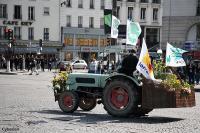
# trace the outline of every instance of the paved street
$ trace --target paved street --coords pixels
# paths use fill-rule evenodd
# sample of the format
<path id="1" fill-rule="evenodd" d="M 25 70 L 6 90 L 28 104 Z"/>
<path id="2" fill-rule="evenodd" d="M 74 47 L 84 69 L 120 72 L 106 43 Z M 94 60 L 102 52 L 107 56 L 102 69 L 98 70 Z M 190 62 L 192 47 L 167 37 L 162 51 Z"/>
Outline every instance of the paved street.
<path id="1" fill-rule="evenodd" d="M 95 109 L 89 112 L 84 112 L 79 109 L 75 113 L 71 114 L 66 114 L 62 113 L 57 104 L 54 100 L 53 92 L 51 88 L 51 81 L 54 75 L 54 72 L 40 72 L 40 75 L 29 75 L 26 73 L 18 73 L 18 75 L 0 75 L 0 132 L 11 133 L 19 132 L 22 133 L 64 133 L 147 133 L 145 132 L 153 133 L 157 132 L 172 133 L 200 133 L 200 92 L 196 92 L 196 106 L 192 108 L 163 109 L 156 109 L 149 113 L 149 116 L 138 118 L 131 117 L 129 118 L 116 118 L 109 115 L 104 110 L 102 105 L 98 105 Z"/>

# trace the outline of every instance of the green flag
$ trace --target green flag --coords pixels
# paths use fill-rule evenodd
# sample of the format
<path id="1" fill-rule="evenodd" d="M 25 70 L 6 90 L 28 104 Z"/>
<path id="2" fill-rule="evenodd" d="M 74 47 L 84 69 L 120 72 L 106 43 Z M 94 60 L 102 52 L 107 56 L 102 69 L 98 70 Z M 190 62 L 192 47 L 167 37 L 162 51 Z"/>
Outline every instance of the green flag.
<path id="1" fill-rule="evenodd" d="M 110 34 L 111 32 L 112 18 L 112 10 L 110 9 L 104 9 L 104 28 L 105 34 Z"/>
<path id="2" fill-rule="evenodd" d="M 136 45 L 137 43 L 138 38 L 141 33 L 141 29 L 139 23 L 130 21 L 131 20 L 127 20 L 127 24 L 126 37 L 126 44 Z"/>
<path id="3" fill-rule="evenodd" d="M 109 14 L 104 16 L 104 20 L 105 24 L 109 26 L 110 28 L 112 23 L 112 22 L 111 18 L 112 20 L 111 15 L 112 14 Z"/>

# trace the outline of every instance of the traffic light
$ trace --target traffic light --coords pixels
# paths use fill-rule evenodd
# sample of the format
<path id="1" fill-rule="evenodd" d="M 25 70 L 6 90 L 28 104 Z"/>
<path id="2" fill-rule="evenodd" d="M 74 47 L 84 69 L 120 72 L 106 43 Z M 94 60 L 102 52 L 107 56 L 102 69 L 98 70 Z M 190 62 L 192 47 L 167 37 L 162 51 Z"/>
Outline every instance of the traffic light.
<path id="1" fill-rule="evenodd" d="M 14 46 L 16 42 L 16 39 L 14 37 L 11 41 L 11 45 Z"/>
<path id="2" fill-rule="evenodd" d="M 6 27 L 4 30 L 4 38 L 8 40 L 8 29 Z"/>
<path id="3" fill-rule="evenodd" d="M 107 46 L 111 45 L 111 39 L 109 38 L 107 38 L 106 41 Z"/>
<path id="4" fill-rule="evenodd" d="M 42 47 L 43 45 L 42 39 L 40 39 L 39 42 L 39 46 Z"/>
<path id="5" fill-rule="evenodd" d="M 13 39 L 13 30 L 12 29 L 8 29 L 8 40 L 12 41 Z"/>

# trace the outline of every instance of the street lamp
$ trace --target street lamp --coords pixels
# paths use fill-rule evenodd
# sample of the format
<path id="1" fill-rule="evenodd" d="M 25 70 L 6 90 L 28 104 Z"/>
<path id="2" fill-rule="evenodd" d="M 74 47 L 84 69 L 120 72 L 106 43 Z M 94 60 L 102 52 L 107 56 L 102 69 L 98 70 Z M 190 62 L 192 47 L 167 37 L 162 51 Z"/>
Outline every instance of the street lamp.
<path id="1" fill-rule="evenodd" d="M 158 49 L 157 52 L 158 56 L 159 54 L 160 60 L 162 57 L 162 52 L 163 54 L 162 49 Z"/>

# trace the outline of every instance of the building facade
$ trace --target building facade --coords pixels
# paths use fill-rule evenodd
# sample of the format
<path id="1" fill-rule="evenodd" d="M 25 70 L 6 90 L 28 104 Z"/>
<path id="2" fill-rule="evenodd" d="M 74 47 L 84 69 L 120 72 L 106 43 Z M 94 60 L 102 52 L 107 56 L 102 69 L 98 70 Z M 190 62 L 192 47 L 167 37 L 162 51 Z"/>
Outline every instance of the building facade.
<path id="1" fill-rule="evenodd" d="M 21 53 L 37 53 L 39 49 L 39 40 L 42 39 L 43 43 L 43 48 L 41 52 L 41 53 L 48 54 L 58 54 L 59 50 L 62 46 L 60 42 L 59 15 L 59 1 L 55 0 L 1 0 L 0 5 L 0 48 L 2 53 L 8 42 L 9 41 L 5 38 L 5 34 L 4 30 L 7 29 L 12 29 L 13 31 L 14 36 L 15 40 L 14 46 L 12 46 L 16 54 Z"/>
<path id="2" fill-rule="evenodd" d="M 172 44 L 182 48 L 185 48 L 184 44 L 186 43 L 184 42 L 194 42 L 198 46 L 195 48 L 199 49 L 199 47 L 198 45 L 200 45 L 199 40 L 200 42 L 200 0 L 165 0 L 163 3 L 163 20 L 162 43 L 164 49 L 165 47 L 167 42 L 173 43 Z"/>
<path id="3" fill-rule="evenodd" d="M 90 59 L 94 57 L 97 58 L 98 54 L 103 51 L 104 48 L 107 43 L 107 39 L 104 33 L 104 9 L 105 1 L 103 0 L 63 0 L 65 1 L 61 1 L 61 7 L 60 11 L 61 19 L 61 30 L 63 47 L 62 52 L 62 58 L 65 60 L 70 60 L 74 58 L 80 58 L 85 59 L 89 63 Z"/>
<path id="4" fill-rule="evenodd" d="M 122 32 L 121 35 L 122 37 L 125 36 L 126 25 L 127 19 L 129 19 L 134 21 L 139 22 L 142 30 L 142 32 L 139 38 L 142 40 L 142 38 L 145 38 L 147 45 L 148 48 L 150 49 L 156 46 L 160 46 L 159 45 L 162 40 L 161 41 L 162 22 L 162 0 L 117 0 L 116 11 L 116 16 L 120 19 L 121 23 L 121 27 L 119 27 Z"/>

